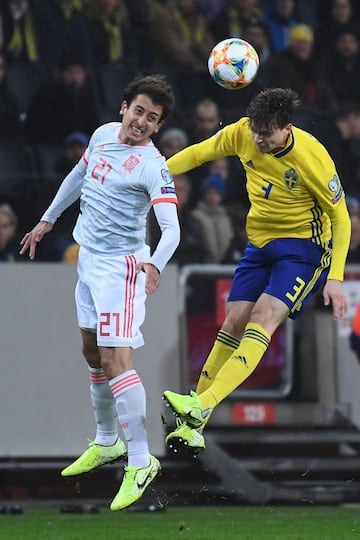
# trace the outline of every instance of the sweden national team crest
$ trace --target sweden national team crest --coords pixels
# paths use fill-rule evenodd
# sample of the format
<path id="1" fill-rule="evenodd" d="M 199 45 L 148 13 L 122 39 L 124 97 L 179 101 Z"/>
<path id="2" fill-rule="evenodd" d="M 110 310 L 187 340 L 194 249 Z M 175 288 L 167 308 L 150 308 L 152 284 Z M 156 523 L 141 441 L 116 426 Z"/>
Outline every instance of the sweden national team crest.
<path id="1" fill-rule="evenodd" d="M 289 168 L 291 169 L 286 170 L 284 174 L 284 182 L 286 187 L 288 191 L 290 191 L 294 190 L 297 185 L 299 176 L 294 168 Z"/>

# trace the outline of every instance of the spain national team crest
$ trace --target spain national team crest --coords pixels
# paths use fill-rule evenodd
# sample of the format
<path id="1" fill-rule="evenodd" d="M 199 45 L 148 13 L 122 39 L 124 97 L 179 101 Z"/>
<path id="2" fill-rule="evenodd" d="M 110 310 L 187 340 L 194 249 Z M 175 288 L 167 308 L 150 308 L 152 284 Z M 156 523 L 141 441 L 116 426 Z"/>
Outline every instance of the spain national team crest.
<path id="1" fill-rule="evenodd" d="M 288 191 L 290 191 L 294 190 L 297 185 L 299 176 L 294 168 L 289 168 L 291 169 L 286 170 L 284 174 L 284 182 L 286 187 Z"/>
<path id="2" fill-rule="evenodd" d="M 139 158 L 137 156 L 133 155 L 131 155 L 122 165 L 122 166 L 127 172 L 131 172 L 140 162 Z"/>

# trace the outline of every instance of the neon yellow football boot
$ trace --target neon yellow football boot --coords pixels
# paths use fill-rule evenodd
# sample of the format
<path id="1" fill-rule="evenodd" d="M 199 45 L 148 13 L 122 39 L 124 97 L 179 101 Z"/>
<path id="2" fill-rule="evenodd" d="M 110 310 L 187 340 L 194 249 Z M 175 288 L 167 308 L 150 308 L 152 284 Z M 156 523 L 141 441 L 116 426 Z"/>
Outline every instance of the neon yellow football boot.
<path id="1" fill-rule="evenodd" d="M 201 434 L 195 429 L 190 427 L 179 419 L 177 419 L 177 428 L 168 434 L 165 440 L 166 445 L 175 453 L 183 453 L 195 456 L 205 451 L 205 440 L 202 434 Z"/>
<path id="2" fill-rule="evenodd" d="M 126 447 L 122 440 L 119 438 L 113 446 L 105 446 L 99 445 L 92 441 L 89 444 L 89 448 L 82 453 L 80 457 L 67 467 L 61 471 L 61 476 L 66 477 L 84 474 L 107 463 L 111 463 L 115 461 L 126 457 L 127 453 Z"/>
<path id="3" fill-rule="evenodd" d="M 161 469 L 160 462 L 154 456 L 150 456 L 150 463 L 148 467 L 139 468 L 135 467 L 125 466 L 124 469 L 125 472 L 122 483 L 118 492 L 111 503 L 110 508 L 113 511 L 121 510 L 129 506 L 138 500 L 143 494 L 148 485 L 155 480 Z"/>
<path id="4" fill-rule="evenodd" d="M 190 395 L 184 395 L 169 391 L 165 391 L 163 395 L 164 398 L 177 416 L 190 427 L 199 428 L 203 426 L 205 421 L 202 414 L 200 399 L 195 391 L 190 391 Z"/>

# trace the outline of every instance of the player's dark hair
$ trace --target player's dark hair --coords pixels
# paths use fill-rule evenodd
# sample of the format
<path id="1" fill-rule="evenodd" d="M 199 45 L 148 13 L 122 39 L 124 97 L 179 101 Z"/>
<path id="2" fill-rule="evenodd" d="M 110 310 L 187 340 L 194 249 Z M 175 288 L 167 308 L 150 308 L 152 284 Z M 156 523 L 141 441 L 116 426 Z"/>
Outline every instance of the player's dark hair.
<path id="1" fill-rule="evenodd" d="M 270 133 L 275 129 L 284 129 L 292 120 L 293 114 L 300 105 L 300 100 L 297 94 L 294 90 L 287 88 L 270 88 L 262 91 L 248 104 L 247 113 L 251 127 L 255 132 Z"/>
<path id="2" fill-rule="evenodd" d="M 173 89 L 166 79 L 165 75 L 159 74 L 154 74 L 145 76 L 139 75 L 132 80 L 125 89 L 123 95 L 123 100 L 127 102 L 128 107 L 134 99 L 140 94 L 148 96 L 155 105 L 162 106 L 163 110 L 162 115 L 160 120 L 165 120 L 169 114 L 174 110 L 175 100 Z"/>

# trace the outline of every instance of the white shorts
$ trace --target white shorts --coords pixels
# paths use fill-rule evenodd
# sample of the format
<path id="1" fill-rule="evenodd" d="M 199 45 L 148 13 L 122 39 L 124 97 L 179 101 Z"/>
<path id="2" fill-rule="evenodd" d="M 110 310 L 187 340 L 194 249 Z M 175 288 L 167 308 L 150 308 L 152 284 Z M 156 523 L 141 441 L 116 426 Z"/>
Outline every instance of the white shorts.
<path id="1" fill-rule="evenodd" d="M 146 298 L 145 285 L 146 276 L 145 272 L 135 273 L 135 266 L 138 261 L 149 260 L 149 247 L 147 246 L 135 254 L 124 256 L 113 256 L 109 257 L 91 252 L 84 247 L 80 247 L 78 262 L 78 280 L 75 291 L 78 321 L 80 328 L 96 331 L 97 335 L 97 342 L 99 346 L 136 348 L 142 346 L 144 342 L 140 328 L 145 318 L 145 302 Z"/>

